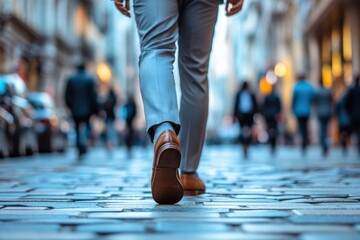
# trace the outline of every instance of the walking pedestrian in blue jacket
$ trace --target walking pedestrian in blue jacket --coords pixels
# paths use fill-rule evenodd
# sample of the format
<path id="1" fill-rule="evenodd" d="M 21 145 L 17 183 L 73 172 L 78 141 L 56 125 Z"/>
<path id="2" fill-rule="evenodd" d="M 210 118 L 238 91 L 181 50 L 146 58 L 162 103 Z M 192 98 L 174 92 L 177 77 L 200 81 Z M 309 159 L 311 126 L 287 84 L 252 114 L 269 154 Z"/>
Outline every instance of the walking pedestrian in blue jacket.
<path id="1" fill-rule="evenodd" d="M 305 154 L 309 140 L 308 137 L 308 121 L 311 114 L 311 110 L 314 97 L 314 89 L 312 84 L 307 81 L 304 76 L 300 76 L 297 83 L 295 84 L 293 92 L 292 109 L 294 114 L 297 119 L 299 131 L 302 139 L 302 149 Z"/>

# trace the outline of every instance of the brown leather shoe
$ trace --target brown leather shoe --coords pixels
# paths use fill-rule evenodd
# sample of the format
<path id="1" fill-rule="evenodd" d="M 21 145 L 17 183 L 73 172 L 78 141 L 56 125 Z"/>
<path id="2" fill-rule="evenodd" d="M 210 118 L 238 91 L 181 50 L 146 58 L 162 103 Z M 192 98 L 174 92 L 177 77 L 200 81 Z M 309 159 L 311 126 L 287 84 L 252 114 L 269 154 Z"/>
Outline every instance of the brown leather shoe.
<path id="1" fill-rule="evenodd" d="M 186 196 L 194 196 L 205 193 L 205 185 L 199 176 L 195 173 L 196 174 L 182 174 L 180 178 L 181 182 L 183 186 L 184 192 Z"/>
<path id="2" fill-rule="evenodd" d="M 151 183 L 152 194 L 153 198 L 157 203 L 162 204 L 174 204 L 178 202 L 182 199 L 184 192 L 179 177 L 179 173 L 178 169 L 180 165 L 181 158 L 180 147 L 180 143 L 175 133 L 166 129 L 159 137 L 155 145 L 154 153 L 153 168 Z"/>

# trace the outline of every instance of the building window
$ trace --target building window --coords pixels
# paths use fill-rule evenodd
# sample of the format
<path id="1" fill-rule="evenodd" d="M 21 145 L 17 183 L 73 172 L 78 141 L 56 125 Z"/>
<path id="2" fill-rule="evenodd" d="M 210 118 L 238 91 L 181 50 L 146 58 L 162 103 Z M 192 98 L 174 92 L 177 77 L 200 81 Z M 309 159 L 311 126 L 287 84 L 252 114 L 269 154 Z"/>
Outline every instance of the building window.
<path id="1" fill-rule="evenodd" d="M 352 74 L 353 76 L 352 66 L 351 61 L 352 63 L 352 40 L 350 23 L 349 18 L 348 16 L 345 16 L 343 28 L 343 49 L 344 69 L 344 79 L 346 84 L 349 85 L 352 83 Z"/>
<path id="2" fill-rule="evenodd" d="M 325 87 L 331 87 L 333 79 L 332 77 L 331 60 L 331 38 L 329 35 L 325 34 L 324 35 L 322 41 L 322 77 L 323 83 Z"/>

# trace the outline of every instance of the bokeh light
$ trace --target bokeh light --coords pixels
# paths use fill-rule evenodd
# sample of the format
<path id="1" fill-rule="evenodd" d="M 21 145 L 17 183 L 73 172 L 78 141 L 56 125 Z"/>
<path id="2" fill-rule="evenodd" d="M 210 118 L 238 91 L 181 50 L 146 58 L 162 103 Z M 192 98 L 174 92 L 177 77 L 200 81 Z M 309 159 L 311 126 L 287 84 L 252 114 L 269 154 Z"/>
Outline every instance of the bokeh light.
<path id="1" fill-rule="evenodd" d="M 97 65 L 96 70 L 98 76 L 101 82 L 105 83 L 109 83 L 111 81 L 112 77 L 112 73 L 110 68 L 108 64 L 104 63 L 101 63 Z"/>
<path id="2" fill-rule="evenodd" d="M 284 77 L 285 76 L 287 72 L 287 68 L 286 68 L 285 64 L 281 63 L 277 63 L 274 69 L 274 71 L 277 77 L 278 76 L 280 78 Z"/>
<path id="3" fill-rule="evenodd" d="M 264 95 L 269 95 L 271 93 L 272 89 L 272 84 L 270 84 L 267 80 L 265 76 L 264 78 L 262 78 L 259 84 L 259 88 L 260 92 Z"/>

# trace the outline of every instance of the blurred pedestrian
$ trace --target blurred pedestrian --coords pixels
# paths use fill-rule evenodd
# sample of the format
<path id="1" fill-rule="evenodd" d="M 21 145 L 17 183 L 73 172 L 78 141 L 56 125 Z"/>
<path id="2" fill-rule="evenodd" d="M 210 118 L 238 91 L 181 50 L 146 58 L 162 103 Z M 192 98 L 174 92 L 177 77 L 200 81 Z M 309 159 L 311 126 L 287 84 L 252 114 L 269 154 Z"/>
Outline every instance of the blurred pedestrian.
<path id="1" fill-rule="evenodd" d="M 258 108 L 256 99 L 255 95 L 250 88 L 249 83 L 245 81 L 236 95 L 235 100 L 234 111 L 234 115 L 240 125 L 241 131 L 240 136 L 240 140 L 243 147 L 244 156 L 247 158 L 248 156 L 248 149 L 250 144 L 252 140 L 252 128 L 254 121 L 254 116 Z"/>
<path id="2" fill-rule="evenodd" d="M 90 123 L 89 124 L 90 118 L 93 114 L 97 114 L 98 107 L 97 102 L 97 97 L 96 86 L 95 81 L 91 75 L 86 72 L 86 68 L 84 63 L 82 63 L 77 66 L 77 71 L 72 75 L 68 78 L 66 85 L 65 94 L 65 102 L 70 111 L 75 125 L 76 137 L 76 146 L 78 150 L 79 157 L 86 153 L 87 149 L 87 145 L 90 137 L 91 132 Z"/>
<path id="3" fill-rule="evenodd" d="M 351 124 L 352 132 L 356 135 L 357 139 L 357 144 L 359 155 L 360 153 L 360 109 L 359 105 L 360 101 L 360 76 L 355 76 L 355 80 L 353 85 L 349 90 L 346 97 L 346 108 L 349 114 L 351 120 Z"/>
<path id="4" fill-rule="evenodd" d="M 331 92 L 331 90 L 325 87 L 322 78 L 320 81 L 320 86 L 318 90 L 316 92 L 314 98 L 314 104 L 316 108 L 317 117 L 320 125 L 319 137 L 322 149 L 323 154 L 325 157 L 328 153 L 329 148 L 328 137 L 328 125 L 332 115 L 333 111 L 333 100 Z"/>
<path id="5" fill-rule="evenodd" d="M 137 108 L 134 97 L 131 94 L 123 107 L 123 115 L 126 125 L 126 129 L 125 142 L 127 149 L 129 155 L 131 155 L 131 150 L 133 145 L 134 137 L 134 128 L 133 123 L 135 118 L 137 114 Z"/>
<path id="6" fill-rule="evenodd" d="M 209 59 L 218 11 L 218 6 L 222 0 L 207 1 L 197 0 L 134 0 L 133 4 L 135 16 L 140 37 L 141 51 L 139 66 L 141 91 L 143 99 L 148 132 L 151 141 L 155 143 L 153 169 L 151 185 L 154 200 L 161 204 L 171 204 L 180 201 L 184 194 L 196 194 L 205 192 L 205 185 L 197 174 L 197 172 L 205 137 L 208 108 L 208 71 Z M 179 116 L 173 70 L 173 64 L 175 60 L 176 46 L 176 40 L 179 47 L 178 60 L 181 83 L 182 96 Z M 243 0 L 226 0 L 226 13 L 228 17 L 242 10 Z M 115 0 L 116 8 L 125 15 L 130 17 L 130 10 L 129 0 Z M 181 161 L 181 175 L 179 180 L 178 169 Z M 177 136 L 180 131 L 180 142 Z"/>
<path id="7" fill-rule="evenodd" d="M 311 83 L 308 82 L 305 78 L 305 76 L 300 76 L 297 82 L 294 87 L 293 91 L 292 108 L 294 114 L 297 119 L 298 127 L 301 137 L 302 142 L 301 144 L 303 153 L 305 153 L 309 142 L 308 131 L 308 121 L 311 114 L 312 105 L 314 97 L 314 89 Z"/>
<path id="8" fill-rule="evenodd" d="M 349 138 L 351 135 L 351 122 L 350 117 L 346 109 L 346 93 L 339 98 L 339 99 L 336 103 L 336 113 L 338 122 L 338 126 L 340 138 L 341 145 L 344 153 L 345 154 L 347 153 L 347 149 L 349 140 Z"/>
<path id="9" fill-rule="evenodd" d="M 105 128 L 102 134 L 102 138 L 103 136 L 105 143 L 107 151 L 111 151 L 114 144 L 116 135 L 114 126 L 114 122 L 116 118 L 115 113 L 115 108 L 117 104 L 117 97 L 114 91 L 112 86 L 111 85 L 104 96 L 99 95 L 98 101 L 99 103 L 99 114 L 101 118 L 102 118 L 105 124 Z"/>
<path id="10" fill-rule="evenodd" d="M 276 149 L 276 144 L 278 133 L 278 123 L 280 119 L 281 107 L 281 101 L 279 96 L 276 92 L 275 86 L 273 84 L 272 86 L 272 90 L 270 94 L 265 97 L 262 108 L 262 113 L 264 118 L 265 118 L 269 140 L 269 141 L 271 148 L 272 153 L 274 154 Z"/>

